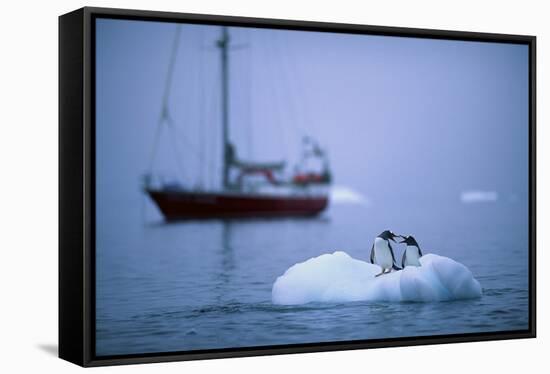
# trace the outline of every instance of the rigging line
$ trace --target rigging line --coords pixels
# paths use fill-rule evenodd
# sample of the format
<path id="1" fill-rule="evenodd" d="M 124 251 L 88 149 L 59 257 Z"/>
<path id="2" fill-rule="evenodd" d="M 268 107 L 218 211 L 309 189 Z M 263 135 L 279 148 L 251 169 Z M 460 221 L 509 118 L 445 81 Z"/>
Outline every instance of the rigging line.
<path id="1" fill-rule="evenodd" d="M 174 132 L 175 135 L 178 135 L 173 137 L 173 142 L 174 140 L 179 140 L 184 146 L 192 151 L 191 154 L 195 156 L 196 158 L 200 160 L 200 147 L 198 147 L 189 141 L 184 135 L 183 130 L 177 126 L 177 125 L 174 120 L 170 119 L 170 127 Z"/>
<path id="2" fill-rule="evenodd" d="M 279 81 L 275 82 L 272 78 L 269 86 L 272 93 L 273 103 L 272 107 L 275 112 L 274 116 L 276 125 L 279 129 L 281 138 L 284 156 L 287 157 L 288 145 L 288 138 L 284 126 L 283 105 L 283 97 L 284 93 L 281 93 L 278 85 Z M 274 37 L 272 34 L 264 45 L 267 46 L 266 51 L 268 51 L 269 56 L 267 56 L 269 63 L 269 67 L 271 70 L 271 77 L 280 77 L 277 73 L 277 62 L 276 64 L 277 57 L 275 51 L 272 49 Z M 277 29 L 271 32 L 278 32 Z M 264 65 L 268 67 L 268 64 Z"/>
<path id="3" fill-rule="evenodd" d="M 214 149 L 212 156 L 215 156 L 213 168 L 211 168 L 211 175 L 213 186 L 218 187 L 221 183 L 222 164 L 220 160 L 223 156 L 224 148 L 220 129 L 221 119 L 221 105 L 220 101 L 221 93 L 219 87 L 219 82 L 213 79 L 212 83 L 214 88 L 212 97 L 213 101 L 211 103 L 213 109 L 212 112 L 212 118 L 210 125 L 213 129 L 211 138 Z"/>
<path id="4" fill-rule="evenodd" d="M 185 175 L 183 166 L 181 162 L 182 158 L 180 156 L 180 152 L 179 152 L 175 136 L 171 136 L 171 141 L 173 148 L 176 160 L 176 165 L 183 178 L 183 181 L 185 181 Z M 168 116 L 166 120 L 169 127 L 171 129 L 177 134 L 175 126 L 173 120 Z"/>
<path id="5" fill-rule="evenodd" d="M 202 50 L 198 51 L 199 57 L 199 62 L 197 78 L 199 94 L 198 101 L 199 99 L 198 108 L 198 116 L 200 147 L 200 157 L 199 166 L 200 170 L 199 183 L 201 186 L 205 186 L 206 171 L 204 166 L 206 162 L 205 147 L 205 103 L 204 70 L 204 54 Z M 204 45 L 204 30 L 201 26 L 199 29 L 199 46 Z"/>
<path id="6" fill-rule="evenodd" d="M 157 122 L 157 125 L 155 129 L 155 133 L 153 139 L 153 143 L 148 167 L 147 172 L 148 175 L 151 175 L 154 164 L 154 162 L 158 147 L 158 143 L 159 143 L 162 130 L 162 124 L 164 120 L 161 116 Z"/>
<path id="7" fill-rule="evenodd" d="M 167 74 L 165 82 L 165 89 L 162 103 L 163 107 L 163 111 L 162 115 L 168 115 L 168 113 L 164 111 L 168 109 L 169 100 L 172 86 L 174 67 L 176 61 L 179 44 L 180 37 L 181 33 L 181 25 L 178 24 L 176 27 L 174 41 L 170 58 L 169 63 Z"/>
<path id="8" fill-rule="evenodd" d="M 303 127 L 303 124 L 300 118 L 295 93 L 293 81 L 288 62 L 287 55 L 292 46 L 289 42 L 285 42 L 280 32 L 274 34 L 273 46 L 276 54 L 280 59 L 280 67 L 282 87 L 284 87 L 286 95 L 284 95 L 285 101 L 284 100 L 285 105 L 288 109 L 285 114 L 286 114 L 288 129 L 285 126 L 287 137 L 289 132 L 294 135 L 286 142 L 290 142 L 290 144 L 286 150 L 287 154 L 285 157 L 294 159 L 300 157 L 295 153 L 298 150 L 303 138 L 307 135 Z"/>
<path id="9" fill-rule="evenodd" d="M 281 38 L 281 34 L 277 32 L 274 44 L 281 59 L 281 79 L 287 83 L 287 93 L 289 113 L 295 125 L 292 127 L 298 135 L 300 139 L 308 134 L 306 132 L 303 125 L 303 119 L 298 117 L 302 117 L 298 108 L 298 96 L 296 93 L 295 86 L 296 80 L 292 78 L 297 74 L 293 74 L 292 68 L 293 64 L 289 61 L 289 49 L 292 49 L 292 44 L 287 42 L 286 44 Z M 282 45 L 283 43 L 286 47 L 285 51 L 283 51 Z"/>
<path id="10" fill-rule="evenodd" d="M 220 134 L 219 125 L 221 121 L 220 108 L 220 93 L 219 84 L 215 74 L 210 74 L 211 79 L 209 83 L 211 87 L 209 92 L 211 92 L 209 105 L 210 107 L 208 113 L 210 117 L 207 121 L 207 124 L 209 128 L 209 146 L 212 150 L 207 153 L 209 156 L 209 171 L 208 176 L 211 188 L 217 188 L 219 181 L 217 177 L 221 174 L 221 170 L 218 170 L 219 164 L 214 163 L 219 161 L 223 155 L 219 154 L 221 147 Z M 219 70 L 218 62 L 210 61 L 210 70 L 214 69 Z"/>
<path id="11" fill-rule="evenodd" d="M 202 76 L 202 102 L 201 106 L 202 116 L 202 126 L 204 129 L 203 143 L 201 145 L 203 152 L 204 165 L 203 169 L 205 184 L 206 188 L 213 188 L 213 168 L 211 164 L 213 161 L 213 154 L 215 148 L 212 143 L 212 139 L 214 132 L 211 125 L 214 108 L 211 108 L 214 99 L 213 96 L 214 89 L 209 87 L 214 83 L 209 79 L 213 69 L 212 63 L 209 58 L 205 58 Z M 206 36 L 210 36 L 207 33 Z"/>
<path id="12" fill-rule="evenodd" d="M 178 50 L 181 31 L 181 25 L 176 25 L 176 26 L 174 39 L 166 75 L 161 111 L 155 132 L 148 170 L 148 174 L 151 174 L 154 162 L 158 148 L 158 144 L 160 140 L 162 125 L 165 120 L 169 120 L 168 106 L 172 83 L 172 78 Z"/>
<path id="13" fill-rule="evenodd" d="M 204 90 L 204 102 L 203 106 L 204 114 L 204 126 L 206 135 L 215 133 L 211 129 L 212 115 L 213 105 L 210 101 L 214 95 L 209 94 L 214 91 L 208 87 L 211 83 L 208 78 L 209 76 L 208 72 L 212 70 L 208 58 L 206 62 L 207 73 L 203 76 Z M 208 188 L 213 188 L 213 178 L 212 176 L 213 172 L 210 163 L 213 157 L 211 148 L 213 148 L 212 139 L 212 135 L 208 136 L 205 136 L 204 142 L 205 162 L 206 163 L 205 170 L 205 182 Z"/>
<path id="14" fill-rule="evenodd" d="M 319 136 L 318 127 L 316 122 L 312 120 L 312 108 L 310 103 L 310 99 L 312 98 L 310 91 L 305 87 L 312 87 L 311 83 L 306 79 L 305 74 L 296 73 L 296 77 L 297 85 L 296 83 L 297 90 L 297 94 L 301 100 L 301 111 L 304 121 L 304 130 L 308 134 L 311 130 L 317 138 Z M 294 66 L 299 67 L 297 62 L 301 61 L 296 48 L 289 50 L 288 59 L 292 62 Z M 303 70 L 304 63 L 301 64 Z"/>
<path id="15" fill-rule="evenodd" d="M 251 29 L 246 29 L 246 36 L 247 44 L 251 45 L 248 49 L 248 66 L 245 78 L 246 91 L 245 107 L 247 130 L 247 153 L 249 159 L 254 159 L 253 148 L 253 143 L 254 135 L 253 131 L 252 106 L 252 79 L 254 73 L 253 48 Z"/>
<path id="16" fill-rule="evenodd" d="M 184 74 L 185 78 L 188 83 L 188 89 L 185 94 L 184 106 L 182 105 L 183 111 L 189 114 L 179 123 L 183 124 L 182 132 L 186 129 L 185 134 L 194 134 L 201 145 L 201 137 L 199 105 L 200 101 L 199 88 L 200 84 L 198 71 L 200 67 L 200 58 L 202 53 L 195 51 L 196 44 L 199 39 L 201 27 L 193 26 L 189 44 L 190 51 L 195 57 L 187 60 L 188 64 Z M 197 168 L 186 169 L 188 173 L 188 177 L 195 189 L 202 189 L 202 184 L 200 171 L 202 167 L 201 159 L 199 156 L 198 161 L 198 167 L 199 173 L 196 172 Z M 190 169 L 194 173 L 189 173 Z M 190 156 L 186 154 L 187 159 Z"/>

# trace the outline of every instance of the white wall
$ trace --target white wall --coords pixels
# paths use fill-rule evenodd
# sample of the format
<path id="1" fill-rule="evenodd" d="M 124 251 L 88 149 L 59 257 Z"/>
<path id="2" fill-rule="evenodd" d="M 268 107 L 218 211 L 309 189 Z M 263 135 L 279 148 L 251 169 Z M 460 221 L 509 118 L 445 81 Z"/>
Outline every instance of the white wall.
<path id="1" fill-rule="evenodd" d="M 85 5 L 292 19 L 504 33 L 530 34 L 538 37 L 538 196 L 539 339 L 533 340 L 490 342 L 281 356 L 133 366 L 97 369 L 93 372 L 200 372 L 294 372 L 298 370 L 321 372 L 395 372 L 399 370 L 409 373 L 518 372 L 547 366 L 547 356 L 549 351 L 548 299 L 544 297 L 548 286 L 549 273 L 543 268 L 548 259 L 545 250 L 548 241 L 543 234 L 549 230 L 549 177 L 550 147 L 544 147 L 550 140 L 550 133 L 547 127 L 550 79 L 544 67 L 550 66 L 550 29 L 544 1 L 425 1 L 335 1 L 326 3 L 291 0 L 264 1 L 240 0 L 133 1 L 114 0 L 85 2 L 77 1 L 14 1 L 4 2 L 0 24 L 0 253 L 0 371 L 5 373 L 28 372 L 74 372 L 78 367 L 55 358 L 57 340 L 57 16 Z"/>

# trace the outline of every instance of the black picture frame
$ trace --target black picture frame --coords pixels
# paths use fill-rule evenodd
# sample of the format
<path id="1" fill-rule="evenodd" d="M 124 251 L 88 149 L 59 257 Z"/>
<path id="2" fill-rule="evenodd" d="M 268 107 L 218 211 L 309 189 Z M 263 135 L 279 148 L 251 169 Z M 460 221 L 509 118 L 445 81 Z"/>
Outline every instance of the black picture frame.
<path id="1" fill-rule="evenodd" d="M 85 7 L 59 17 L 59 357 L 81 366 L 96 366 L 266 355 L 420 345 L 526 338 L 536 338 L 536 37 L 532 36 L 373 26 L 317 22 L 236 17 L 136 10 Z M 94 21 L 97 17 L 154 21 L 301 30 L 455 40 L 524 44 L 529 48 L 529 275 L 529 328 L 524 331 L 495 332 L 354 341 L 239 348 L 97 357 L 94 352 L 95 340 L 95 230 L 95 171 L 94 106 L 95 88 Z"/>

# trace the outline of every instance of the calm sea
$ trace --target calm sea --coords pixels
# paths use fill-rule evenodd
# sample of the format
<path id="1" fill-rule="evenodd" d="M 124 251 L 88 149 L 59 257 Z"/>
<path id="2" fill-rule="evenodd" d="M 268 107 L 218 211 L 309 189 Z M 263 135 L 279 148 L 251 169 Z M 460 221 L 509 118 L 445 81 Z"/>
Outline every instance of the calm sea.
<path id="1" fill-rule="evenodd" d="M 528 328 L 528 244 L 527 211 L 509 203 L 458 204 L 445 207 L 407 208 L 397 205 L 391 209 L 374 206 L 334 205 L 320 217 L 313 219 L 251 220 L 218 220 L 195 222 L 165 223 L 161 220 L 148 218 L 147 210 L 139 210 L 137 202 L 129 202 L 127 207 L 98 209 L 97 250 L 96 350 L 98 355 L 110 355 L 256 346 L 445 334 L 519 330 Z M 386 228 L 405 234 L 414 234 L 425 252 L 448 256 L 466 265 L 483 287 L 482 299 L 461 301 L 421 303 L 359 302 L 341 303 L 314 303 L 298 306 L 279 306 L 271 304 L 271 290 L 274 280 L 293 264 L 321 254 L 341 250 L 358 259 L 367 260 L 373 238 Z M 403 248 L 397 246 L 397 255 L 400 259 Z"/>

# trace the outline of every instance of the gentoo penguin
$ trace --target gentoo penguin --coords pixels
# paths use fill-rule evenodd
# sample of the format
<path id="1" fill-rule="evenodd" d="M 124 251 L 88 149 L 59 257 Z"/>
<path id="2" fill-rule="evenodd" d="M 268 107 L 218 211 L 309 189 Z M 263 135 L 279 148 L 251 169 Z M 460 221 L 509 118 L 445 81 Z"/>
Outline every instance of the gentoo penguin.
<path id="1" fill-rule="evenodd" d="M 379 265 L 382 269 L 381 273 L 376 275 L 377 277 L 387 272 L 391 272 L 392 268 L 397 270 L 401 270 L 396 264 L 394 253 L 391 245 L 389 240 L 396 242 L 394 238 L 398 236 L 392 232 L 387 230 L 377 236 L 374 241 L 373 245 L 371 249 L 370 258 L 370 263 Z"/>
<path id="2" fill-rule="evenodd" d="M 419 263 L 419 258 L 423 256 L 420 248 L 417 242 L 414 237 L 410 235 L 402 238 L 405 239 L 399 242 L 408 244 L 407 245 L 406 249 L 403 254 L 402 258 L 401 265 L 404 269 L 407 266 L 417 266 L 417 267 L 421 266 L 420 261 Z"/>

